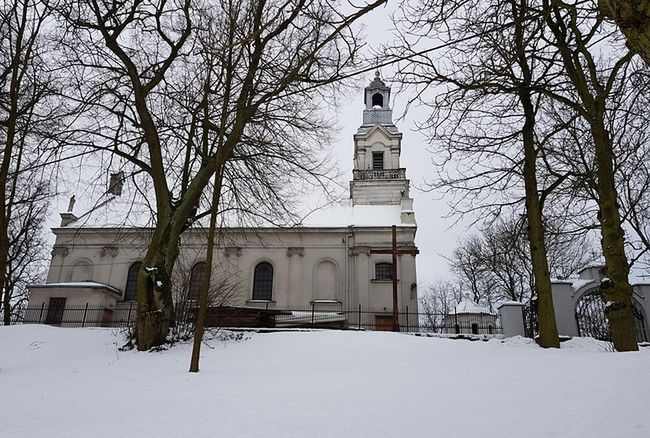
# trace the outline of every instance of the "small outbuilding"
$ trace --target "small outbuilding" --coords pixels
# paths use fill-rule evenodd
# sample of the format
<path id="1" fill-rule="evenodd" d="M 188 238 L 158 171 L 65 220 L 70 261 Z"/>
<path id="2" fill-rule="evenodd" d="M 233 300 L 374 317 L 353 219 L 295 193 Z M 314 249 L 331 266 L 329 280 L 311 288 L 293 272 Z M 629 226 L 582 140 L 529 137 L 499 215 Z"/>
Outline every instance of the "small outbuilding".
<path id="1" fill-rule="evenodd" d="M 489 310 L 488 308 L 477 303 L 470 298 L 468 293 L 461 300 L 458 304 L 457 304 L 452 313 L 447 314 L 444 318 L 445 331 L 449 334 L 493 335 L 497 333 L 497 314 Z"/>

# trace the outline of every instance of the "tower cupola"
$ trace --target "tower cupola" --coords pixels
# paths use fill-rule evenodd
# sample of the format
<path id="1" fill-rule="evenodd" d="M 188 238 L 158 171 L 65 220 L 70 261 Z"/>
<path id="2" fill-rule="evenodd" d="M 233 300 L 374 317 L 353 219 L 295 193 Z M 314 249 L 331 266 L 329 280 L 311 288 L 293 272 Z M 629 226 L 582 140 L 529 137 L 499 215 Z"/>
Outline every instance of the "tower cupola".
<path id="1" fill-rule="evenodd" d="M 374 79 L 364 90 L 363 122 L 354 136 L 354 159 L 353 178 L 350 184 L 350 195 L 353 205 L 402 205 L 402 223 L 415 223 L 412 207 L 413 201 L 409 194 L 409 181 L 406 177 L 406 169 L 400 166 L 400 159 L 402 135 L 392 121 L 392 111 L 390 107 L 391 90 L 383 81 L 378 70 Z"/>
<path id="2" fill-rule="evenodd" d="M 396 129 L 392 121 L 392 111 L 390 107 L 390 88 L 383 81 L 380 76 L 380 73 L 377 69 L 374 80 L 365 88 L 364 102 L 365 108 L 363 115 L 363 123 L 362 127 L 380 124 L 386 127 L 391 131 Z"/>

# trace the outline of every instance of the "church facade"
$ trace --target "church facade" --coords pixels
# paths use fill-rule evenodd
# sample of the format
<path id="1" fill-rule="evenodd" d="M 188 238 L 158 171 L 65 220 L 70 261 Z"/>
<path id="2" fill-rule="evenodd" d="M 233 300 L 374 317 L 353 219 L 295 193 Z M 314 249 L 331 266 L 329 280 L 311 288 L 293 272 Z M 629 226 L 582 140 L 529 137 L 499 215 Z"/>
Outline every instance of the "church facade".
<path id="1" fill-rule="evenodd" d="M 335 311 L 361 308 L 377 310 L 375 328 L 382 328 L 393 305 L 392 276 L 392 226 L 396 226 L 398 306 L 417 313 L 417 287 L 415 238 L 417 229 L 406 171 L 400 164 L 402 135 L 393 123 L 389 89 L 377 74 L 365 91 L 363 123 L 354 136 L 354 167 L 349 201 L 311 214 L 300 227 L 227 228 L 220 230 L 213 272 L 214 289 L 211 293 L 212 304 L 233 306 L 239 308 L 288 309 L 328 309 Z M 120 203 L 118 195 L 78 218 L 73 212 L 62 213 L 62 225 L 52 230 L 56 237 L 46 283 L 30 286 L 30 307 L 47 306 L 47 315 L 39 316 L 40 322 L 59 323 L 66 320 L 65 308 L 86 305 L 111 309 L 122 307 L 135 299 L 135 282 L 151 228 L 103 223 L 102 218 L 108 215 L 101 210 Z M 205 270 L 206 232 L 200 228 L 191 228 L 183 234 L 175 284 L 179 290 L 177 297 L 192 300 L 197 297 Z"/>

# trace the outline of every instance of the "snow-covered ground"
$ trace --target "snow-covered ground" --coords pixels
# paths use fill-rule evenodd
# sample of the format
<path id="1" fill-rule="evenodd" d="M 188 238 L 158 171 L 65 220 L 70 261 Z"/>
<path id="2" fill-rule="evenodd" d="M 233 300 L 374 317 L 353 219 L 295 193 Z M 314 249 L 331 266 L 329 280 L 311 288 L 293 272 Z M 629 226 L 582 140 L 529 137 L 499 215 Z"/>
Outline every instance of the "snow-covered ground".
<path id="1" fill-rule="evenodd" d="M 187 373 L 191 345 L 177 345 L 167 351 L 150 353 L 117 350 L 124 340 L 111 329 L 68 329 L 29 325 L 0 328 L 0 389 L 4 403 L 0 413 L 0 436 L 5 437 L 374 437 L 479 437 L 650 438 L 650 347 L 636 353 L 611 353 L 593 339 L 575 339 L 562 345 L 562 350 L 544 350 L 520 337 L 505 341 L 473 342 L 388 333 L 324 331 L 251 334 L 241 341 L 210 341 L 211 348 L 203 347 L 200 374 Z"/>

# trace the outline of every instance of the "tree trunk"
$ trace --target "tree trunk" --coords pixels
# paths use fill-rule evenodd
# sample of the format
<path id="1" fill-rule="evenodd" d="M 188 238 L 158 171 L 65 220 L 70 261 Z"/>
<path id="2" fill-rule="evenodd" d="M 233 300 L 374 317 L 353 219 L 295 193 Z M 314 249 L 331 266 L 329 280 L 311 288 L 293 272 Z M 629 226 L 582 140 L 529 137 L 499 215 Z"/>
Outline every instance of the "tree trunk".
<path id="1" fill-rule="evenodd" d="M 610 324 L 612 340 L 617 351 L 637 351 L 638 347 L 631 301 L 633 290 L 629 282 L 629 265 L 625 252 L 625 239 L 618 207 L 613 164 L 613 153 L 610 137 L 604 125 L 603 119 L 599 118 L 597 123 L 592 124 L 592 134 L 594 139 L 598 181 L 599 209 L 598 219 L 601 225 L 601 243 L 605 261 L 604 274 L 607 278 L 601 284 L 603 300 L 607 303 L 605 312 Z"/>
<path id="2" fill-rule="evenodd" d="M 190 372 L 199 372 L 200 350 L 203 336 L 208 303 L 208 299 L 212 270 L 216 228 L 216 222 L 221 192 L 222 181 L 223 175 L 222 171 L 223 167 L 215 174 L 215 180 L 212 201 L 209 230 L 208 231 L 206 262 L 206 271 L 200 293 L 199 306 L 199 310 L 196 323 L 190 368 Z"/>
<path id="3" fill-rule="evenodd" d="M 518 63 L 522 73 L 522 82 L 519 87 L 518 96 L 523 109 L 525 118 L 522 130 L 522 137 L 524 153 L 524 164 L 523 173 L 525 185 L 526 212 L 528 227 L 528 236 L 535 287 L 538 300 L 537 310 L 539 327 L 538 344 L 545 348 L 559 348 L 559 339 L 555 316 L 546 247 L 544 239 L 544 227 L 542 217 L 542 208 L 539 197 L 536 171 L 535 126 L 536 115 L 531 95 L 532 73 L 529 65 L 523 40 L 525 29 L 527 8 L 525 1 L 521 1 L 518 8 L 512 2 L 513 14 L 515 25 L 515 38 Z"/>
<path id="4" fill-rule="evenodd" d="M 174 320 L 174 313 L 172 295 L 171 271 L 178 256 L 180 233 L 173 232 L 171 217 L 166 224 L 158 223 L 154 232 L 138 276 L 137 285 L 137 308 L 136 339 L 138 350 L 144 351 L 161 345 L 166 342 L 170 327 Z"/>
<path id="5" fill-rule="evenodd" d="M 539 336 L 538 341 L 539 345 L 546 348 L 552 347 L 559 348 L 559 339 L 555 316 L 546 247 L 544 240 L 544 229 L 536 176 L 536 157 L 534 141 L 533 125 L 529 118 L 529 112 L 534 110 L 528 94 L 521 99 L 525 109 L 526 121 L 523 130 L 524 158 L 524 172 L 526 203 L 526 212 L 528 224 L 528 239 L 530 247 L 532 265 L 536 291 L 538 299 L 538 305 L 537 310 L 539 326 Z"/>
<path id="6" fill-rule="evenodd" d="M 610 18 L 616 23 L 627 39 L 627 44 L 630 49 L 641 56 L 648 65 L 650 65 L 650 0 L 599 0 L 598 4 L 600 12 L 606 17 Z"/>
<path id="7" fill-rule="evenodd" d="M 613 155 L 614 146 L 606 128 L 605 119 L 610 89 L 600 82 L 601 71 L 596 69 L 594 61 L 585 65 L 591 69 L 585 71 L 578 60 L 580 56 L 591 59 L 591 55 L 574 21 L 568 21 L 568 28 L 574 35 L 578 42 L 575 48 L 567 41 L 567 25 L 563 21 L 561 12 L 566 6 L 558 0 L 552 0 L 546 21 L 555 35 L 566 72 L 582 102 L 573 104 L 589 125 L 594 144 L 597 173 L 597 186 L 599 211 L 598 217 L 601 227 L 601 244 L 605 261 L 604 273 L 607 279 L 601 283 L 602 296 L 606 303 L 605 312 L 610 324 L 612 338 L 616 351 L 638 351 L 631 301 L 633 291 L 629 281 L 629 265 L 625 253 L 625 239 L 618 207 Z M 631 57 L 629 53 L 619 59 L 609 73 L 609 77 L 603 78 L 604 82 L 611 83 L 621 68 L 626 65 Z M 574 10 L 566 9 L 575 14 Z M 547 0 L 545 7 L 549 7 Z"/>

